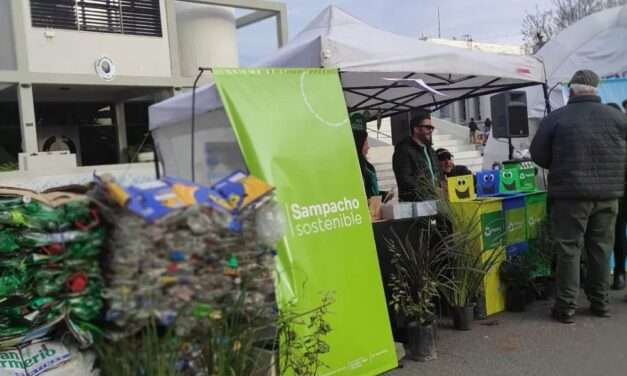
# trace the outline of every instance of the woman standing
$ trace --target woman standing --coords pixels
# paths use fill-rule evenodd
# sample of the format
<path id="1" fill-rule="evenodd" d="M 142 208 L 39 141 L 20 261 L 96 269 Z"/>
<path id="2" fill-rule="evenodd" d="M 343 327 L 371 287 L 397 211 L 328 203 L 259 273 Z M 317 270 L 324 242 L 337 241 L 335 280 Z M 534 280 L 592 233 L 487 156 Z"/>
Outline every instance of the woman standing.
<path id="1" fill-rule="evenodd" d="M 367 198 L 374 196 L 380 195 L 378 181 L 375 168 L 366 158 L 369 149 L 368 138 L 368 133 L 363 130 L 353 130 L 353 134 L 358 157 L 360 167 Z"/>

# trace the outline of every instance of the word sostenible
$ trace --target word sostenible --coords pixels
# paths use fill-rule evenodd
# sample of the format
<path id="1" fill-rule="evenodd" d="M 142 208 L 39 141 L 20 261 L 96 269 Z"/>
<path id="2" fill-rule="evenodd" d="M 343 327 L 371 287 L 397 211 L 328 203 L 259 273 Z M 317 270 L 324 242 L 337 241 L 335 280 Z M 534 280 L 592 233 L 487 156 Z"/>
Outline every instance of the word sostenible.
<path id="1" fill-rule="evenodd" d="M 355 225 L 359 225 L 363 222 L 361 214 L 354 212 L 360 208 L 360 203 L 358 199 L 354 198 L 350 199 L 345 197 L 340 200 L 307 205 L 301 205 L 297 203 L 293 203 L 289 206 L 292 219 L 297 222 L 294 229 L 297 236 L 303 236 L 341 229 Z"/>

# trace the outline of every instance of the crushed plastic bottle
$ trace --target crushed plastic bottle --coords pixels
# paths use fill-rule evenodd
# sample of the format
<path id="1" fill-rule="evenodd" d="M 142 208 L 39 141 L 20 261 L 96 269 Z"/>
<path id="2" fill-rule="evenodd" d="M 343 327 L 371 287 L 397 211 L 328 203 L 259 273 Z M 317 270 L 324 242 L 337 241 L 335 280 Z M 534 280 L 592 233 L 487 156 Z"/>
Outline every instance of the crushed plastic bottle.
<path id="1" fill-rule="evenodd" d="M 281 206 L 277 203 L 273 201 L 262 207 L 256 212 L 255 224 L 256 226 L 256 233 L 261 243 L 266 245 L 271 248 L 275 248 L 277 242 L 285 236 L 287 225 L 287 220 L 284 212 Z"/>
<path id="2" fill-rule="evenodd" d="M 27 338 L 34 338 L 45 335 L 66 316 L 70 316 L 82 325 L 99 317 L 103 305 L 101 294 L 104 282 L 99 267 L 99 259 L 106 233 L 99 222 L 97 210 L 82 198 L 57 206 L 51 206 L 29 196 L 19 197 L 0 197 L 0 303 L 0 345 L 18 344 Z"/>

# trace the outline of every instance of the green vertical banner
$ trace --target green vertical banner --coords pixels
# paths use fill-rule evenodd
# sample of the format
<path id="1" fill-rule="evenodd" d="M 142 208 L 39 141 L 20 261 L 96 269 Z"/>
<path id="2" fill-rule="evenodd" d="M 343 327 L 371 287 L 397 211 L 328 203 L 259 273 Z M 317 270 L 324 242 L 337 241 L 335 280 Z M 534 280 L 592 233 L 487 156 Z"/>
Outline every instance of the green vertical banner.
<path id="1" fill-rule="evenodd" d="M 313 309 L 321 305 L 321 293 L 332 292 L 336 298 L 328 318 L 332 331 L 325 339 L 331 351 L 321 357 L 327 366 L 318 375 L 374 375 L 396 367 L 397 362 L 385 300 L 369 213 L 342 89 L 337 70 L 323 69 L 214 69 L 214 78 L 250 173 L 265 180 L 276 188 L 276 197 L 285 210 L 288 223 L 287 233 L 278 248 L 279 296 L 280 301 L 296 301 L 299 312 Z"/>

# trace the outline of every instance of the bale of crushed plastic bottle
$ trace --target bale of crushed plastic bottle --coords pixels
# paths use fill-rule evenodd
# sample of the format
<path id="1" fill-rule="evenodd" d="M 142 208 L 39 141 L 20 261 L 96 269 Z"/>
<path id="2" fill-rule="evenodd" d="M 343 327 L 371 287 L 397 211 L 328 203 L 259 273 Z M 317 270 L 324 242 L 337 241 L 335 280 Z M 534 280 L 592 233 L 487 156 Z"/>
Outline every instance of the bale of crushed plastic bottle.
<path id="1" fill-rule="evenodd" d="M 82 323 L 98 319 L 103 305 L 101 295 L 103 281 L 98 259 L 104 243 L 105 234 L 96 208 L 92 206 L 85 196 L 59 193 L 39 194 L 30 191 L 1 188 L 0 193 L 0 347 L 12 346 L 33 338 L 44 336 L 58 323 L 66 321 L 76 328 L 83 327 Z M 83 346 L 89 343 L 89 335 L 83 334 L 80 339 Z"/>

